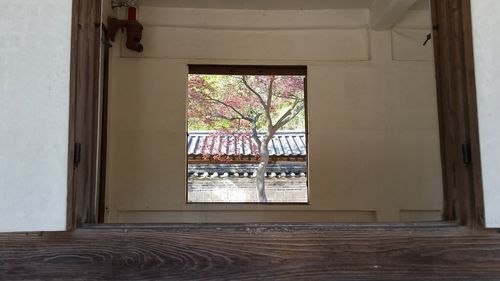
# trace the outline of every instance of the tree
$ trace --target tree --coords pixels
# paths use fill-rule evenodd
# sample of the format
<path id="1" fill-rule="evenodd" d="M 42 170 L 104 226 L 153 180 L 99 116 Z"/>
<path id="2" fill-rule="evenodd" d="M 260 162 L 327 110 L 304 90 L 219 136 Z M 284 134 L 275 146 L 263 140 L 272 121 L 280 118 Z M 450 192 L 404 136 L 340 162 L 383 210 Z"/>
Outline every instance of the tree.
<path id="1" fill-rule="evenodd" d="M 254 140 L 258 147 L 259 155 L 259 162 L 256 172 L 256 185 L 259 202 L 267 202 L 267 197 L 265 191 L 265 175 L 269 161 L 269 151 L 268 146 L 276 132 L 287 125 L 292 128 L 301 124 L 296 117 L 304 111 L 304 76 L 249 76 L 219 75 L 190 75 L 188 83 L 188 117 L 190 122 L 189 127 L 196 127 L 202 124 L 210 127 L 233 132 L 246 133 Z M 264 134 L 261 140 L 258 134 Z"/>

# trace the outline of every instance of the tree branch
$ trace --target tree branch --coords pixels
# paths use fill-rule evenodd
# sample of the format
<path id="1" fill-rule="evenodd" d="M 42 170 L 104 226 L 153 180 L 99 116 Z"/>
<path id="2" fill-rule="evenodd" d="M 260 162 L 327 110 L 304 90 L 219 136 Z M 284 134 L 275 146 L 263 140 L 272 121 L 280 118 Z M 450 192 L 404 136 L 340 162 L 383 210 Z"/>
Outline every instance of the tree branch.
<path id="1" fill-rule="evenodd" d="M 276 131 L 278 130 L 287 123 L 300 113 L 304 107 L 304 102 L 300 103 L 299 101 L 296 101 L 292 107 L 283 114 L 280 118 L 273 126 L 273 130 Z M 301 103 L 300 104 L 300 105 L 297 104 Z"/>
<path id="2" fill-rule="evenodd" d="M 267 100 L 267 106 L 266 111 L 270 111 L 269 110 L 271 107 L 272 102 L 272 98 L 273 90 L 272 92 L 273 84 L 276 78 L 273 76 L 272 76 L 268 87 Z"/>
<path id="3" fill-rule="evenodd" d="M 276 93 L 274 93 L 273 96 L 279 98 L 292 100 L 296 100 L 303 101 L 304 99 L 295 95 L 283 96 L 285 95 L 280 95 Z"/>
<path id="4" fill-rule="evenodd" d="M 258 145 L 258 146 L 260 150 L 261 144 L 261 142 L 259 138 L 258 137 L 257 123 L 259 118 L 260 118 L 261 114 L 257 114 L 253 120 L 252 122 L 251 120 L 252 128 L 252 136 Z"/>
<path id="5" fill-rule="evenodd" d="M 251 87 L 248 83 L 245 76 L 243 74 L 242 79 L 242 80 L 244 84 L 250 91 L 252 93 L 259 99 L 259 101 L 264 108 L 268 107 L 267 106 L 266 102 L 263 99 L 260 94 Z"/>
<path id="6" fill-rule="evenodd" d="M 224 102 L 206 95 L 206 100 L 207 100 L 219 103 L 229 108 L 239 115 L 241 118 L 250 122 L 252 122 L 252 119 L 246 116 L 239 111 L 237 109 L 230 105 Z"/>
<path id="7" fill-rule="evenodd" d="M 217 118 L 209 118 L 209 120 L 217 121 L 219 119 L 224 119 L 228 121 L 244 120 L 240 117 L 229 117 L 219 114 L 215 114 L 217 115 L 213 116 Z"/>
<path id="8" fill-rule="evenodd" d="M 268 125 L 268 132 L 269 134 L 274 133 L 273 130 L 272 118 L 271 115 L 272 99 L 273 91 L 272 93 L 273 88 L 273 84 L 275 80 L 275 78 L 276 77 L 272 76 L 268 87 L 267 100 L 267 104 L 265 108 L 265 112 Z"/>

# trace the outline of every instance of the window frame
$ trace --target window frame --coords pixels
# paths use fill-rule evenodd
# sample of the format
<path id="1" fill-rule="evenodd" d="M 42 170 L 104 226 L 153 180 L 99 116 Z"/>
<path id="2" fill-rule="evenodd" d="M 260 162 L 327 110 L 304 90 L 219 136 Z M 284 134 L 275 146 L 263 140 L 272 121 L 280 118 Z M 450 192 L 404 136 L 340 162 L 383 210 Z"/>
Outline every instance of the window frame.
<path id="1" fill-rule="evenodd" d="M 307 171 L 309 168 L 309 152 L 308 118 L 307 91 L 307 65 L 233 65 L 211 64 L 188 64 L 188 75 L 195 74 L 224 75 L 274 75 L 278 76 L 283 75 L 291 75 L 304 76 L 304 106 L 306 153 L 305 159 Z M 186 195 L 186 199 L 185 203 L 191 205 L 288 205 L 292 206 L 303 205 L 310 205 L 310 190 L 309 173 L 307 173 L 306 183 L 307 201 L 305 202 L 189 202 L 188 193 L 188 168 L 189 160 L 187 156 L 185 165 L 186 167 L 185 173 L 186 177 L 185 189 Z M 186 136 L 188 131 L 186 126 Z"/>
<path id="2" fill-rule="evenodd" d="M 474 71 L 470 4 L 470 0 L 431 0 L 436 69 L 437 98 L 439 121 L 443 177 L 444 207 L 442 223 L 446 225 L 450 223 L 476 230 L 484 229 L 484 211 L 482 198 L 481 174 Z M 70 121 L 68 187 L 68 229 L 72 230 L 83 227 L 101 227 L 108 229 L 109 225 L 94 225 L 98 222 L 96 177 L 98 150 L 98 114 L 100 62 L 99 51 L 101 43 L 101 25 L 100 20 L 102 0 L 75 1 L 73 15 L 71 69 Z M 81 159 L 77 166 L 73 161 L 76 142 L 81 144 Z M 462 149 L 470 149 L 471 162 L 463 164 Z M 433 225 L 437 223 L 421 223 L 413 225 L 415 229 Z M 333 229 L 344 224 L 332 224 Z M 394 225 L 409 225 L 406 223 L 395 223 Z M 391 225 L 384 223 L 375 227 Z M 370 232 L 370 228 L 365 229 Z"/>

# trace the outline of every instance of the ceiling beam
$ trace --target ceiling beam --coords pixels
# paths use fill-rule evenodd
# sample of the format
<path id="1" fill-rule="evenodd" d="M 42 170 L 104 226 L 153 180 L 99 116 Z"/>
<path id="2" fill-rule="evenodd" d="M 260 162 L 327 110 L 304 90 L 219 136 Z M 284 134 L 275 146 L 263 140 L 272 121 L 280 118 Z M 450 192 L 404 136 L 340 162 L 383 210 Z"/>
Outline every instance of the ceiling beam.
<path id="1" fill-rule="evenodd" d="M 416 0 L 375 0 L 372 4 L 370 10 L 370 22 L 372 29 L 377 30 L 387 30 L 393 27 L 398 21 L 408 10 L 411 6 L 415 4 Z"/>

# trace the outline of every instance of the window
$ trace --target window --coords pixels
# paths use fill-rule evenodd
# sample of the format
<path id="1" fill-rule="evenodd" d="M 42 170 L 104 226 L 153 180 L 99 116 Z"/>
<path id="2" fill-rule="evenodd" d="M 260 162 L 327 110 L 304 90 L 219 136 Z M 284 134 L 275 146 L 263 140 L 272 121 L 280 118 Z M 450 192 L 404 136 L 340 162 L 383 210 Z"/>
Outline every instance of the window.
<path id="1" fill-rule="evenodd" d="M 263 203 L 308 203 L 307 179 L 307 148 L 305 83 L 306 67 L 296 67 L 290 70 L 285 67 L 263 67 L 197 66 L 192 65 L 190 69 L 188 80 L 187 109 L 187 201 L 192 203 L 256 202 Z"/>
<path id="2" fill-rule="evenodd" d="M 440 221 L 443 209 L 438 114 L 434 71 L 433 42 L 423 45 L 422 39 L 430 32 L 431 10 L 410 14 L 413 27 L 408 29 L 401 26 L 368 34 L 363 25 L 366 19 L 366 9 L 353 11 L 360 28 L 345 28 L 349 20 L 342 18 L 323 29 L 324 22 L 347 12 L 340 9 L 326 13 L 315 10 L 303 12 L 298 17 L 282 18 L 279 11 L 271 11 L 263 17 L 268 21 L 278 20 L 285 30 L 272 27 L 269 21 L 263 29 L 250 20 L 230 33 L 219 24 L 207 31 L 204 23 L 213 24 L 223 17 L 226 26 L 235 25 L 234 11 L 214 9 L 215 14 L 204 10 L 187 10 L 186 18 L 205 18 L 192 28 L 167 27 L 159 23 L 144 29 L 144 49 L 141 54 L 125 48 L 118 38 L 110 50 L 108 143 L 106 170 L 105 222 L 286 222 L 322 221 L 327 222 Z M 268 129 L 260 97 L 265 105 L 271 76 L 274 80 L 273 88 L 284 88 L 278 95 L 294 97 L 305 95 L 297 100 L 277 98 L 271 123 L 273 127 L 287 110 L 302 109 L 276 132 L 267 145 L 269 152 L 268 166 L 259 173 L 258 166 L 263 157 L 251 128 L 256 117 L 256 136 L 262 143 Z M 141 21 L 152 20 L 160 14 L 166 19 L 170 10 L 141 7 Z M 314 32 L 304 29 L 306 17 L 315 19 L 306 23 L 316 28 Z M 259 16 L 256 11 L 242 10 L 244 16 Z M 309 88 L 306 94 L 292 88 Z M 148 33 L 154 29 L 162 32 Z"/>
<path id="3" fill-rule="evenodd" d="M 218 40 L 205 40 L 202 49 L 197 48 L 201 34 L 195 28 L 174 34 L 189 41 L 174 40 L 164 32 L 147 35 L 149 47 L 140 55 L 118 48 L 111 48 L 108 142 L 106 170 L 101 175 L 106 175 L 105 222 L 291 222 L 320 221 L 325 222 L 432 221 L 456 217 L 449 190 L 451 186 L 447 176 L 442 182 L 440 156 L 446 156 L 447 130 L 442 130 L 442 124 L 448 124 L 441 110 L 438 124 L 432 44 L 422 45 L 421 39 L 431 30 L 407 30 L 403 28 L 393 31 L 376 32 L 367 37 L 365 30 L 332 31 L 331 36 L 346 39 L 325 42 L 334 44 L 327 48 L 305 50 L 291 43 L 281 47 L 281 34 L 292 40 L 304 39 L 312 34 L 293 29 L 289 31 L 273 30 L 253 33 L 271 40 L 261 40 L 260 50 L 268 50 L 264 56 L 251 47 L 241 50 L 239 39 L 246 38 L 247 29 L 217 33 L 238 46 L 220 44 Z M 191 197 L 186 190 L 191 176 L 218 180 L 252 173 L 234 169 L 234 165 L 251 164 L 242 161 L 258 161 L 257 153 L 241 160 L 236 148 L 232 155 L 200 153 L 188 156 L 190 137 L 215 137 L 199 132 L 186 137 L 186 94 L 188 75 L 250 76 L 283 75 L 305 75 L 305 67 L 263 67 L 198 65 L 206 63 L 306 64 L 309 90 L 306 152 L 307 168 L 305 175 L 310 186 L 306 204 L 188 204 L 193 203 L 213 203 L 218 201 Z M 231 165 L 233 170 L 189 170 L 186 164 L 208 164 Z M 236 144 L 244 136 L 229 134 L 218 138 L 221 145 L 226 142 L 226 153 L 230 151 L 231 137 Z M 285 171 L 284 177 L 280 178 L 281 173 L 270 171 L 267 178 L 290 179 L 293 171 Z M 217 202 L 259 202 L 257 198 L 231 200 L 227 197 Z M 169 48 L 156 48 L 169 37 Z M 197 127 L 191 130 L 204 131 L 208 128 Z M 431 12 L 417 13 L 428 18 Z M 340 51 L 345 44 L 354 47 Z M 438 95 L 438 107 L 444 98 Z M 365 11 L 358 11 L 363 20 Z M 143 8 L 141 17 L 147 17 Z M 291 73 L 282 73 L 287 68 Z"/>

